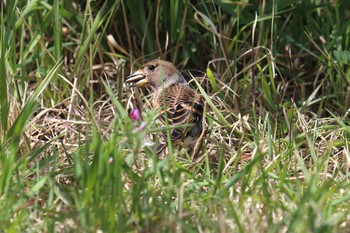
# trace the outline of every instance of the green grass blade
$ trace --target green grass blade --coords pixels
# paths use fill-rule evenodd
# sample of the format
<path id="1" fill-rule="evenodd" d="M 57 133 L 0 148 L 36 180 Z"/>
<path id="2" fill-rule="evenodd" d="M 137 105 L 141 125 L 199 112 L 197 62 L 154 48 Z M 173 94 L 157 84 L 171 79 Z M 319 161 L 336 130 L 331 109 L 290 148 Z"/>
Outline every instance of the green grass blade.
<path id="1" fill-rule="evenodd" d="M 6 31 L 4 23 L 5 22 L 3 12 L 3 8 L 1 8 L 1 12 L 0 37 L 0 113 L 1 125 L 0 136 L 4 134 L 7 130 L 8 126 L 8 118 L 9 108 L 8 95 L 7 86 L 8 88 L 7 80 L 7 76 L 5 66 L 6 48 L 7 43 L 5 39 L 5 33 Z M 2 143 L 1 140 L 0 143 Z"/>
<path id="2" fill-rule="evenodd" d="M 207 75 L 212 88 L 213 88 L 214 93 L 218 91 L 219 91 L 219 87 L 217 83 L 216 79 L 213 73 L 210 68 L 207 68 L 206 73 Z"/>
<path id="3" fill-rule="evenodd" d="M 57 61 L 61 58 L 62 44 L 62 21 L 61 8 L 61 4 L 62 4 L 60 0 L 55 0 L 54 3 L 54 48 L 55 48 L 54 52 L 55 60 Z"/>

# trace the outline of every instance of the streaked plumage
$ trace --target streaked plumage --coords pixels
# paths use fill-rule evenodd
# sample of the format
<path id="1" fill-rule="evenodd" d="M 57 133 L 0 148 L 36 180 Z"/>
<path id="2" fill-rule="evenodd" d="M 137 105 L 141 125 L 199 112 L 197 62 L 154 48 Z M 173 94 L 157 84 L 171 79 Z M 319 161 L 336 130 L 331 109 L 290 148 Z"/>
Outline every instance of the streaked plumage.
<path id="1" fill-rule="evenodd" d="M 139 70 L 127 77 L 126 83 L 133 83 L 133 86 L 150 86 L 153 91 L 153 108 L 160 112 L 157 118 L 160 126 L 166 126 L 165 109 L 169 126 L 182 126 L 171 130 L 171 139 L 173 146 L 180 147 L 182 146 L 192 150 L 198 138 L 202 131 L 203 103 L 201 96 L 192 89 L 181 74 L 172 63 L 162 60 L 152 60 L 142 66 Z M 158 148 L 159 155 L 164 149 L 166 147 L 167 137 L 166 131 L 164 131 L 160 140 L 160 144 Z"/>

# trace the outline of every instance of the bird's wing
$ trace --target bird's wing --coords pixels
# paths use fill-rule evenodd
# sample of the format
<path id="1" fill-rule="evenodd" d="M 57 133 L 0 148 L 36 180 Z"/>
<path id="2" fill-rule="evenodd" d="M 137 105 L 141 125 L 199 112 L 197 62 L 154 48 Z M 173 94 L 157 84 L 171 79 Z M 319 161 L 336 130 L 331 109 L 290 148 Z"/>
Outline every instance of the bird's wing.
<path id="1" fill-rule="evenodd" d="M 172 142 L 182 141 L 185 137 L 189 136 L 194 137 L 198 136 L 201 132 L 202 128 L 201 122 L 203 115 L 203 102 L 199 94 L 197 94 L 194 90 L 187 86 L 175 85 L 177 86 L 172 86 L 165 89 L 164 92 L 159 94 L 156 100 L 158 103 L 160 111 L 158 118 L 162 126 L 166 126 L 165 111 L 167 116 L 169 126 L 173 127 L 180 126 L 171 130 L 171 138 Z M 166 130 L 163 134 L 163 137 L 166 141 L 167 135 Z M 163 103 L 165 102 L 165 108 Z"/>

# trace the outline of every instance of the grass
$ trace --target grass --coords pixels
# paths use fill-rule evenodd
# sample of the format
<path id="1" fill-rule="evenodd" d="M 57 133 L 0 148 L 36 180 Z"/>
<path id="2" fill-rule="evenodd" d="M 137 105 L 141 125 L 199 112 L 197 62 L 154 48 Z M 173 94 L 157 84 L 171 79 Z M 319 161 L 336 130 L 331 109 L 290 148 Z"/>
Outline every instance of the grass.
<path id="1" fill-rule="evenodd" d="M 349 79 L 350 75 L 350 35 L 349 4 L 347 0 L 329 1 L 318 0 L 292 1 L 200 1 L 191 4 L 187 1 L 90 1 L 82 3 L 77 1 L 5 1 L 1 3 L 0 38 L 0 229 L 6 232 L 348 232 L 350 222 L 349 139 L 350 132 L 348 110 L 350 103 Z M 200 156 L 197 160 L 190 158 L 185 151 L 176 151 L 162 160 L 153 153 L 152 146 L 160 130 L 153 123 L 155 114 L 150 108 L 148 93 L 128 88 L 123 84 L 124 78 L 145 61 L 158 57 L 174 62 L 206 101 L 206 126 L 208 130 Z M 134 103 L 142 110 L 142 122 L 132 122 L 127 113 Z"/>

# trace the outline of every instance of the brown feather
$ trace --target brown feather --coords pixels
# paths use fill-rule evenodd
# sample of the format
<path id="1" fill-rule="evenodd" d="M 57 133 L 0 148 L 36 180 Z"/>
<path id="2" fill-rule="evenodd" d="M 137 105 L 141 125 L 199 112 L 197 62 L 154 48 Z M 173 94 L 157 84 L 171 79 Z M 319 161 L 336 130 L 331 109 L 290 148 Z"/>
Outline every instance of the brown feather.
<path id="1" fill-rule="evenodd" d="M 196 137 L 201 133 L 201 122 L 203 115 L 203 102 L 199 94 L 196 93 L 193 89 L 186 85 L 173 85 L 163 90 L 161 89 L 154 94 L 154 100 L 153 105 L 155 109 L 160 110 L 158 118 L 162 127 L 166 125 L 164 110 L 166 109 L 167 118 L 169 126 L 184 125 L 180 128 L 172 129 L 171 134 L 171 138 L 173 142 L 176 142 L 176 144 L 182 143 L 187 136 Z M 163 132 L 163 138 L 162 143 L 165 143 L 164 140 L 166 141 L 166 132 Z M 165 101 L 165 109 L 163 104 Z"/>

